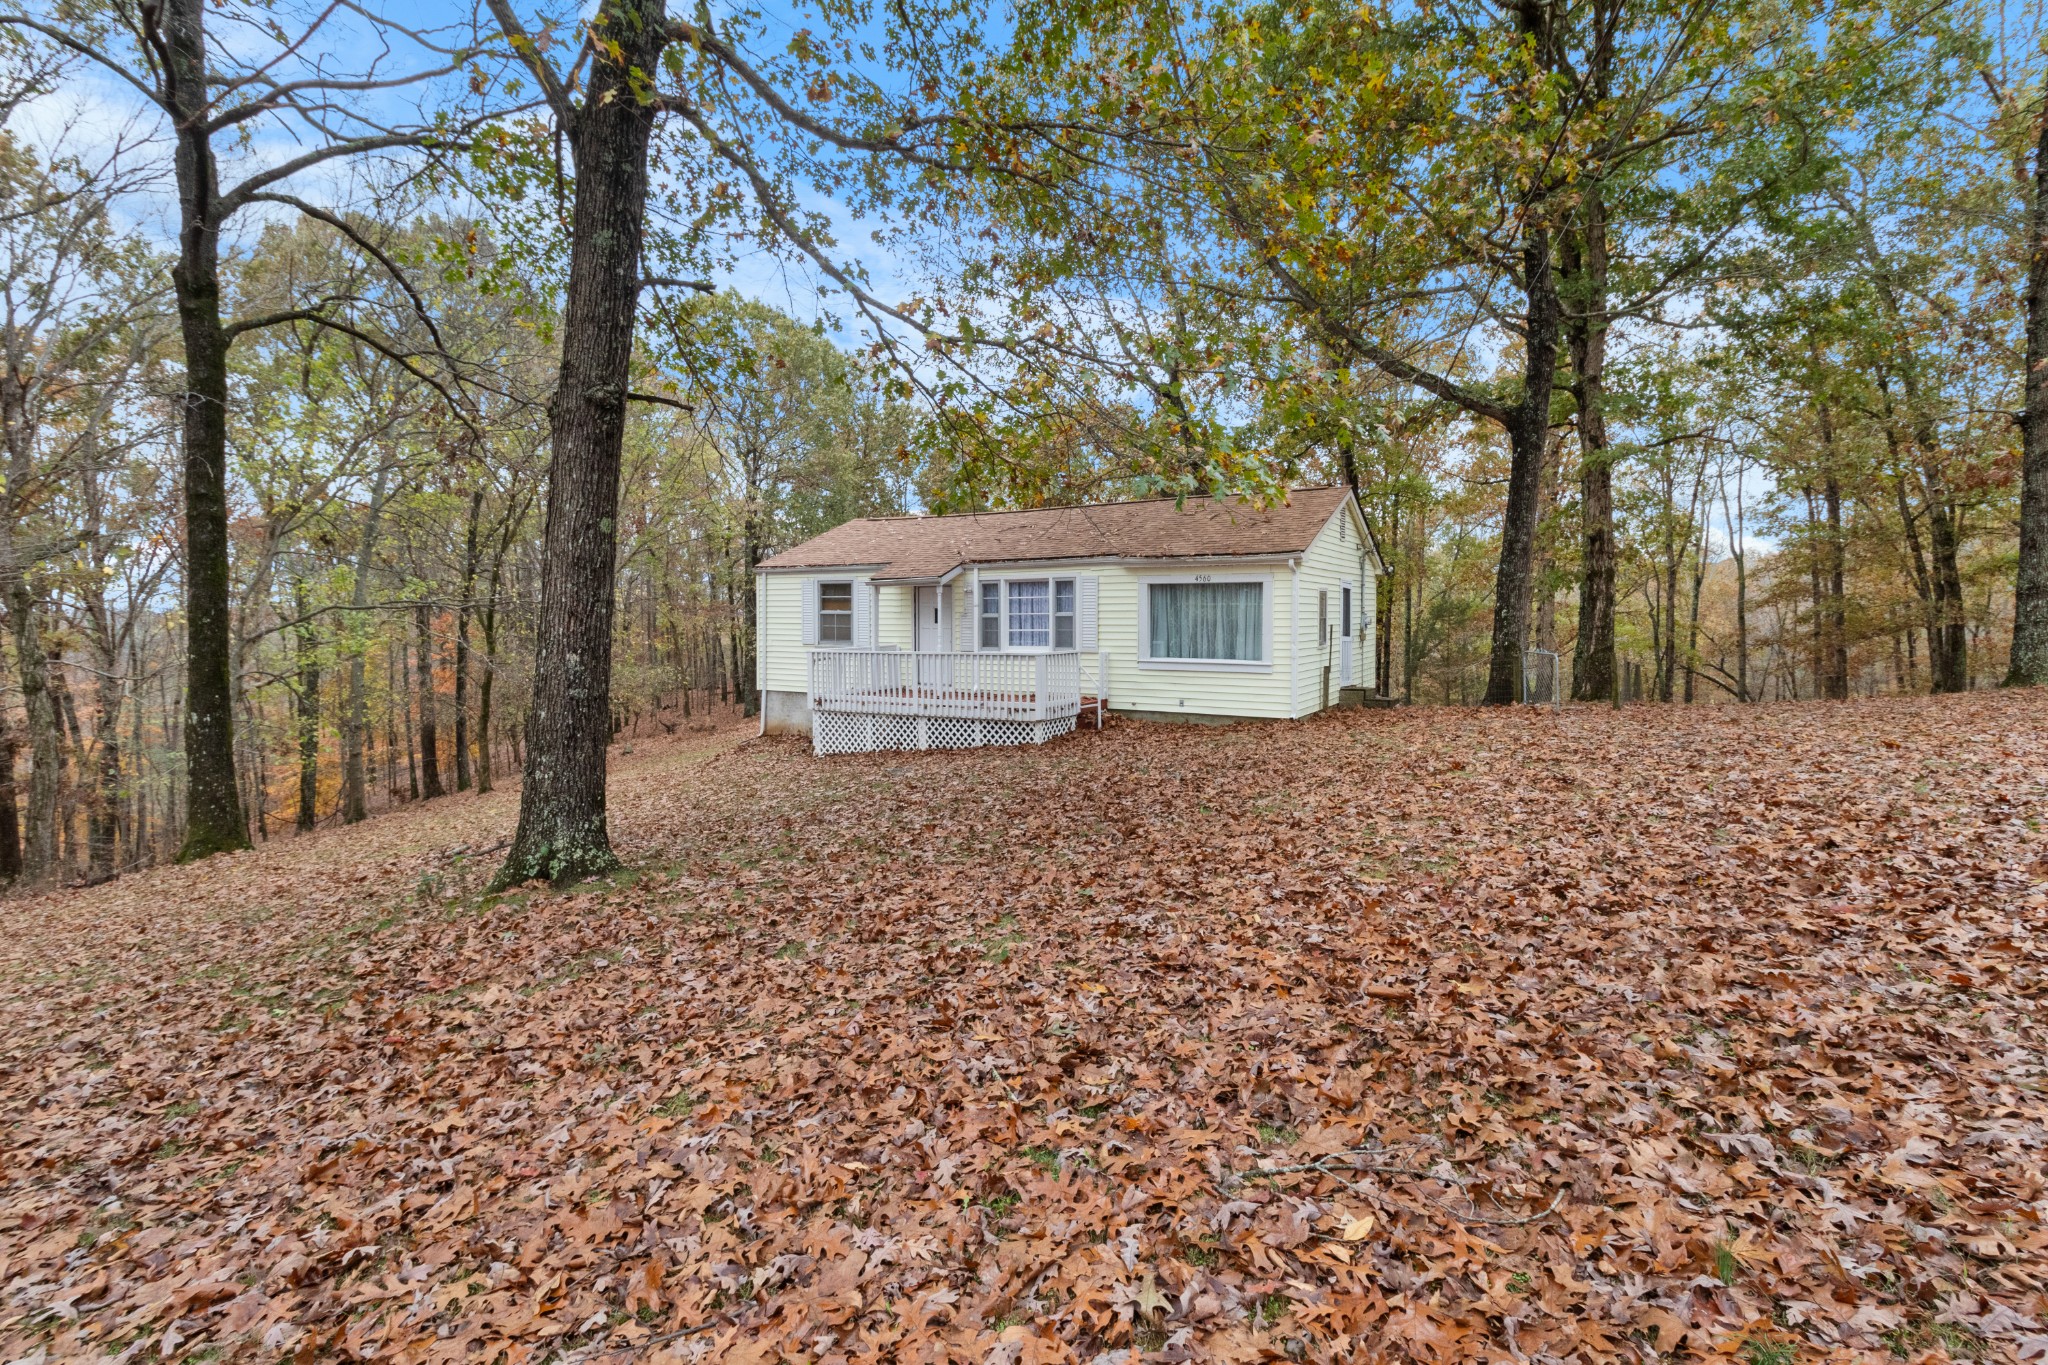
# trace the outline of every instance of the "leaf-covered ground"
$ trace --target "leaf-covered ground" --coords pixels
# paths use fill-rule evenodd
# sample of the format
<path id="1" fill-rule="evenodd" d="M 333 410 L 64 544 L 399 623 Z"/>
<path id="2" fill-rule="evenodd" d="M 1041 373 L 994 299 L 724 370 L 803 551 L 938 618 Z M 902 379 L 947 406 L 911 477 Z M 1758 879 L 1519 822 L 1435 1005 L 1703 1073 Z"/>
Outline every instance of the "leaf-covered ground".
<path id="1" fill-rule="evenodd" d="M 0 957 L 0 1359 L 747 1360 L 1283 1359 L 1641 1360 L 1722 1354 L 1749 1361 L 2048 1356 L 2048 1018 L 2048 703 L 2015 695 L 1759 708 L 1363 713 L 1221 730 L 1118 726 L 1040 749 L 831 759 L 734 729 L 619 761 L 613 821 L 639 878 L 619 887 L 478 901 L 516 797 L 464 798 L 194 867 L 8 904 Z"/>

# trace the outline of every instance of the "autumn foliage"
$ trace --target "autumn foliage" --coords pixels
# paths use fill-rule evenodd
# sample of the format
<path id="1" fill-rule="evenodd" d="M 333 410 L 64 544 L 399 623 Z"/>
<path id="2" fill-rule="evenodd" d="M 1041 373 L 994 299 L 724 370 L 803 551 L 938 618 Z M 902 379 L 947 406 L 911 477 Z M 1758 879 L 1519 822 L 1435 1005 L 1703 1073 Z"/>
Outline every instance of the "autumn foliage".
<path id="1" fill-rule="evenodd" d="M 1134 1346 L 1155 1360 L 1795 1360 L 2048 1356 L 2048 1110 L 2040 1012 L 2048 950 L 2048 711 L 2034 695 L 1829 705 L 1368 713 L 1220 730 L 1123 725 L 1030 749 L 815 760 L 800 745 L 732 731 L 621 759 L 612 782 L 615 842 L 640 875 L 615 886 L 479 900 L 517 797 L 471 797 L 210 862 L 11 903 L 0 958 L 6 1136 L 0 1179 L 0 1356 L 446 1361 L 1083 1360 Z"/>

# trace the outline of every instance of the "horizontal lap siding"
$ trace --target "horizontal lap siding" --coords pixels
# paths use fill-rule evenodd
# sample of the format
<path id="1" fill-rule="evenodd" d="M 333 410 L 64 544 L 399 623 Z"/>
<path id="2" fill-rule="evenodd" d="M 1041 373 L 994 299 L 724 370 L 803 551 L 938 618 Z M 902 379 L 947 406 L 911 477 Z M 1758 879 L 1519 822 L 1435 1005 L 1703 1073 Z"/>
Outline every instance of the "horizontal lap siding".
<path id="1" fill-rule="evenodd" d="M 1100 647 L 1110 653 L 1111 709 L 1194 715 L 1216 715 L 1275 718 L 1288 716 L 1288 644 L 1289 572 L 1284 564 L 1247 566 L 1236 572 L 1272 574 L 1270 645 L 1274 656 L 1270 672 L 1252 672 L 1223 669 L 1152 669 L 1139 667 L 1139 592 L 1146 579 L 1186 577 L 1182 574 L 1110 566 L 1095 570 L 1099 580 L 1098 623 Z M 1219 574 L 1234 572 L 1223 565 L 1212 571 Z"/>
<path id="2" fill-rule="evenodd" d="M 803 642 L 803 596 L 809 579 L 845 579 L 845 574 L 759 574 L 758 631 L 756 678 L 761 690 L 807 692 L 809 685 L 807 648 Z M 908 649 L 912 646 L 912 589 L 887 583 L 874 591 L 875 646 Z M 856 582 L 866 583 L 865 576 L 852 576 Z"/>
<path id="3" fill-rule="evenodd" d="M 1343 509 L 1317 535 L 1303 559 L 1300 586 L 1302 659 L 1297 682 L 1298 714 L 1309 715 L 1322 705 L 1322 671 L 1326 663 L 1330 670 L 1329 702 L 1335 704 L 1341 684 L 1341 643 L 1337 632 L 1342 626 L 1342 585 L 1347 577 L 1354 583 L 1353 636 L 1357 641 L 1361 618 L 1369 625 L 1373 589 L 1359 527 Z M 1369 629 L 1365 640 L 1354 645 L 1355 681 L 1370 687 L 1373 667 Z M 1326 645 L 1318 647 L 1318 592 L 1328 592 L 1330 631 Z"/>
<path id="4" fill-rule="evenodd" d="M 877 617 L 876 646 L 882 648 L 894 647 L 906 650 L 913 648 L 914 605 L 913 600 L 914 588 L 898 584 L 882 584 L 878 590 L 879 601 Z"/>
<path id="5" fill-rule="evenodd" d="M 762 586 L 757 627 L 757 679 L 763 691 L 808 692 L 809 680 L 803 640 L 803 598 L 805 578 L 781 574 L 761 574 L 758 580 Z"/>

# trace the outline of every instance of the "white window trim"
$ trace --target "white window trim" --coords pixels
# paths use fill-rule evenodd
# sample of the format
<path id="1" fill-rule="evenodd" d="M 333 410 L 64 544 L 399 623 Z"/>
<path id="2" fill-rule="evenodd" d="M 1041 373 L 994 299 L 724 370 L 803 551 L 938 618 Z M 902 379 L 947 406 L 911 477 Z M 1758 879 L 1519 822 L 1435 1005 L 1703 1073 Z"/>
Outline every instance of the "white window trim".
<path id="1" fill-rule="evenodd" d="M 864 579 L 853 576 L 842 577 L 820 576 L 813 580 L 811 589 L 816 605 L 812 610 L 816 620 L 817 637 L 811 648 L 838 650 L 850 650 L 862 648 L 860 637 L 861 614 L 857 601 L 865 583 Z M 848 611 L 849 639 L 845 641 L 826 641 L 823 636 L 823 590 L 826 585 L 845 583 L 852 585 Z"/>
<path id="2" fill-rule="evenodd" d="M 976 602 L 973 617 L 977 652 L 1027 655 L 1057 653 L 1077 653 L 1081 630 L 1081 619 L 1079 575 L 1069 572 L 1019 571 L 1000 574 L 980 574 L 975 582 Z M 1048 644 L 1044 646 L 1014 646 L 1010 644 L 1010 605 L 1009 584 L 1013 582 L 1045 582 L 1048 586 Z M 1075 645 L 1062 648 L 1049 642 L 1056 638 L 1055 612 L 1056 590 L 1053 585 L 1063 580 L 1074 584 L 1074 603 Z M 984 618 L 980 606 L 980 593 L 989 585 L 996 585 L 998 597 L 998 645 L 992 649 L 980 646 L 980 628 Z"/>
<path id="3" fill-rule="evenodd" d="M 1137 668 L 1149 671 L 1195 671 L 1241 673 L 1272 673 L 1274 665 L 1273 575 L 1269 573 L 1174 573 L 1137 576 L 1138 599 Z M 1151 585 L 1196 583 L 1256 583 L 1262 587 L 1262 660 L 1255 661 L 1154 658 L 1150 655 L 1149 605 Z"/>

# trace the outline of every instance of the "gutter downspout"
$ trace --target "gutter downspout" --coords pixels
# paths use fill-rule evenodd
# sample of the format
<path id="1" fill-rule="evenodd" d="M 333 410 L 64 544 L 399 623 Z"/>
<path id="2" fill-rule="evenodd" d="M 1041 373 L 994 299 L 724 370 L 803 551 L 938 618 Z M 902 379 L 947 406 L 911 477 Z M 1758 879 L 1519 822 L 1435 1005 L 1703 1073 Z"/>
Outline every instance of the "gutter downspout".
<path id="1" fill-rule="evenodd" d="M 1299 663 L 1299 612 L 1300 604 L 1299 567 L 1301 562 L 1300 558 L 1291 558 L 1287 561 L 1290 572 L 1290 684 L 1289 719 L 1299 719 L 1298 667 Z"/>
<path id="2" fill-rule="evenodd" d="M 756 690 L 758 696 L 766 690 L 760 687 L 765 671 L 762 665 L 761 654 L 767 636 L 766 632 L 757 628 L 755 641 L 756 651 L 755 667 L 756 671 Z M 756 620 L 764 619 L 761 609 L 765 604 L 765 581 L 758 568 L 755 573 L 754 590 L 757 598 L 756 609 Z M 765 718 L 766 708 L 765 703 L 759 709 L 759 722 L 756 737 L 765 737 Z"/>

